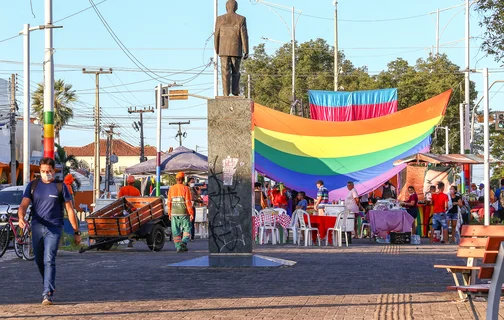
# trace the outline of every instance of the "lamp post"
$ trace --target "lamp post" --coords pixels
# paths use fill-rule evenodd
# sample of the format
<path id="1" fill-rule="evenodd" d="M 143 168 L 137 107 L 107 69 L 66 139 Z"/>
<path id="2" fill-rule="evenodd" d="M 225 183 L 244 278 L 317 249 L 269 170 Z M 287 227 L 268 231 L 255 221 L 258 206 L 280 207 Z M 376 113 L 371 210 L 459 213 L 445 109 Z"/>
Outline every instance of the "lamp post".
<path id="1" fill-rule="evenodd" d="M 296 66 L 295 33 L 295 29 L 297 22 L 295 19 L 295 12 L 299 12 L 298 20 L 302 12 L 303 11 L 297 10 L 296 11 L 295 7 L 290 7 L 277 4 L 260 0 L 255 1 L 264 5 L 269 9 L 275 13 L 282 21 L 291 35 L 292 53 L 292 92 L 291 90 L 293 104 L 296 100 L 295 92 Z M 287 9 L 291 11 L 292 21 L 290 30 L 285 20 L 273 9 L 270 7 L 275 7 L 283 9 Z"/>

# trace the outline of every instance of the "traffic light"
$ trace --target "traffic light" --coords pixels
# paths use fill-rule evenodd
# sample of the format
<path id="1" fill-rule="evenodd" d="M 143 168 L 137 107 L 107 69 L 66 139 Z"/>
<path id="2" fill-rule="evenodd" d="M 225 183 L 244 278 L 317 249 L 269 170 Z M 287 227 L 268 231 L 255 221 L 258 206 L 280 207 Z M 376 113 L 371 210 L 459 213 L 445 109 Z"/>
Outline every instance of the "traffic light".
<path id="1" fill-rule="evenodd" d="M 495 130 L 499 131 L 503 131 L 504 129 L 504 112 L 496 112 L 495 115 Z"/>

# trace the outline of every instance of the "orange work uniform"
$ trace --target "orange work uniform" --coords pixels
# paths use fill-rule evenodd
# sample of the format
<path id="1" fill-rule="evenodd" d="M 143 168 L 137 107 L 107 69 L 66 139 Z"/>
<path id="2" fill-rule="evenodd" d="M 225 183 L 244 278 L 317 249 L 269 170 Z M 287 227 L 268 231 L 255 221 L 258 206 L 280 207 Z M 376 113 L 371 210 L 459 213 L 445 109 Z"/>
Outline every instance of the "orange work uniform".
<path id="1" fill-rule="evenodd" d="M 177 184 L 170 187 L 168 193 L 167 198 L 167 202 L 168 214 L 171 215 L 172 211 L 172 199 L 175 197 L 183 197 L 185 200 L 186 209 L 187 209 L 189 215 L 193 217 L 194 213 L 192 205 L 192 198 L 191 193 L 189 187 L 186 186 L 182 184 Z"/>
<path id="2" fill-rule="evenodd" d="M 120 190 L 118 196 L 118 198 L 120 198 L 124 196 L 141 196 L 140 191 L 136 188 L 133 186 L 127 185 L 129 186 L 123 186 Z"/>

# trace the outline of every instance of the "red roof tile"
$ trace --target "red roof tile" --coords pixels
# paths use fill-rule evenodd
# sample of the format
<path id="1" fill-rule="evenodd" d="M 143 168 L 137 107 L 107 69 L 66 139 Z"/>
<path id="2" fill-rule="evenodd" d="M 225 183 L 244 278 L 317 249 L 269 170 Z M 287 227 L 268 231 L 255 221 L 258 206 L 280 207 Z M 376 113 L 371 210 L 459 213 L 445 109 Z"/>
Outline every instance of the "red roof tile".
<path id="1" fill-rule="evenodd" d="M 113 151 L 112 153 L 118 156 L 140 156 L 140 147 L 136 147 L 120 139 L 113 139 Z M 67 154 L 72 155 L 79 157 L 83 157 L 94 156 L 94 143 L 91 143 L 81 147 L 64 147 Z M 156 156 L 156 147 L 147 146 L 143 149 L 145 149 L 145 156 Z M 106 156 L 106 140 L 101 138 L 100 143 L 100 156 Z"/>

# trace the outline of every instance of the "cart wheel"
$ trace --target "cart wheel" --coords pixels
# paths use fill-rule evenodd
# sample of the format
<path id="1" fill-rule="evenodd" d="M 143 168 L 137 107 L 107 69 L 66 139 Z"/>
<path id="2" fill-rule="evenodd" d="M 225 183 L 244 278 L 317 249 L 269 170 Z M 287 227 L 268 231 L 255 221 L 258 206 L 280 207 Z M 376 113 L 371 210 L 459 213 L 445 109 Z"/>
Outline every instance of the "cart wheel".
<path id="1" fill-rule="evenodd" d="M 148 234 L 146 238 L 148 247 L 152 251 L 160 251 L 164 247 L 165 241 L 165 234 L 164 229 L 160 224 L 156 224 L 153 228 L 150 234 Z"/>

